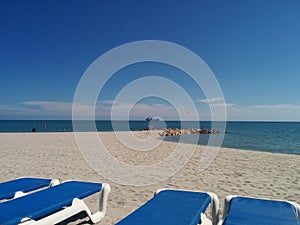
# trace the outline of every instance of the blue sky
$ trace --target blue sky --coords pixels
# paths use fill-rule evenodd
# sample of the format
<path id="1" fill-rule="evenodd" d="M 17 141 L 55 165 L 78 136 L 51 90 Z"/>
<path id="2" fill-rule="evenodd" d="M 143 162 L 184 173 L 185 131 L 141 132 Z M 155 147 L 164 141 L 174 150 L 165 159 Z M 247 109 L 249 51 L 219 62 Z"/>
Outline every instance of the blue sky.
<path id="1" fill-rule="evenodd" d="M 5 0 L 0 2 L 0 119 L 71 119 L 71 109 L 76 88 L 83 74 L 93 61 L 106 52 L 120 45 L 135 41 L 146 40 L 161 40 L 176 43 L 189 49 L 202 58 L 214 73 L 222 89 L 227 110 L 228 120 L 257 120 L 300 121 L 300 5 L 300 0 L 239 1 L 235 0 L 223 1 L 157 1 L 33 1 L 14 1 Z M 188 76 L 172 67 L 153 63 L 145 63 L 141 65 L 134 65 L 124 69 L 113 76 L 101 92 L 97 106 L 98 119 L 109 119 L 111 104 L 122 87 L 138 78 L 149 75 L 158 75 L 172 80 L 182 86 L 190 96 L 200 114 L 201 119 L 209 119 L 206 114 L 208 108 L 207 103 L 218 103 L 218 99 L 207 99 L 203 93 Z M 176 110 L 165 99 L 149 98 L 134 104 L 131 119 L 142 119 L 146 114 L 163 117 L 165 119 L 177 119 Z M 121 119 L 123 107 L 133 106 L 131 101 L 118 104 Z"/>

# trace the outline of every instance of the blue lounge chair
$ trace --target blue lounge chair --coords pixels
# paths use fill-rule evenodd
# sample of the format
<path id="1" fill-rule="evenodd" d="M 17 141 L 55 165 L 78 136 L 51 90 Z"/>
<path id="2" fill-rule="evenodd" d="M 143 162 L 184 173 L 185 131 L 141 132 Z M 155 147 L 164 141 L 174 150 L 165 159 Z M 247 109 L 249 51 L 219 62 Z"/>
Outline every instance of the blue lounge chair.
<path id="1" fill-rule="evenodd" d="M 104 216 L 106 212 L 107 197 L 110 191 L 110 186 L 106 184 L 86 182 L 76 181 L 67 181 L 58 185 L 32 193 L 6 202 L 0 203 L 0 225 L 13 225 L 20 224 L 24 225 L 35 224 L 55 224 L 71 217 L 81 212 L 86 212 L 93 223 L 100 221 Z M 94 194 L 98 192 L 100 193 L 99 203 L 99 209 L 96 213 L 92 214 L 82 199 Z"/>
<path id="2" fill-rule="evenodd" d="M 236 196 L 228 196 L 225 200 L 224 207 L 223 220 L 219 222 L 219 225 L 300 225 L 300 206 L 296 203 L 287 201 L 283 201 L 266 199 L 262 199 L 246 197 Z"/>
<path id="3" fill-rule="evenodd" d="M 172 190 L 164 189 L 158 191 L 155 196 L 135 211 L 120 221 L 115 225 L 184 225 L 211 224 L 211 222 L 204 214 L 208 206 L 211 204 L 213 224 L 216 225 L 218 221 L 218 214 L 219 202 L 218 198 L 215 194 L 180 190 Z"/>
<path id="4" fill-rule="evenodd" d="M 0 183 L 0 201 L 3 200 L 14 198 L 20 196 L 21 196 L 25 193 L 29 192 L 43 188 L 55 185 L 59 183 L 59 181 L 55 179 L 34 178 L 25 177 L 23 178 L 17 178 L 17 179 L 4 182 Z"/>

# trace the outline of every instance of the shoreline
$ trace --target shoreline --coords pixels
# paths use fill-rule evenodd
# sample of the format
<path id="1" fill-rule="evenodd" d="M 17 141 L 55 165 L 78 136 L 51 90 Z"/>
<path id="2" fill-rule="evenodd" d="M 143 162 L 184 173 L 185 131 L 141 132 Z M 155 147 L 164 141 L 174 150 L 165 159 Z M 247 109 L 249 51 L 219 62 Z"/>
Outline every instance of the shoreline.
<path id="1" fill-rule="evenodd" d="M 197 145 L 192 157 L 178 173 L 159 183 L 141 187 L 120 185 L 98 174 L 87 164 L 77 146 L 73 132 L 52 132 L 46 133 L 36 133 L 0 133 L 0 144 L 1 181 L 12 179 L 23 176 L 50 177 L 62 180 L 74 179 L 109 183 L 112 188 L 109 198 L 107 214 L 99 224 L 110 225 L 117 222 L 152 197 L 153 193 L 158 189 L 163 188 L 186 189 L 198 191 L 210 191 L 216 193 L 220 200 L 220 209 L 222 209 L 224 197 L 231 194 L 278 199 L 282 199 L 300 202 L 300 155 L 295 155 L 226 148 L 221 148 L 217 156 L 209 167 L 203 172 L 199 172 L 199 165 L 206 146 Z M 150 151 L 141 152 L 132 150 L 122 144 L 116 137 L 113 132 L 98 132 L 105 145 L 116 158 L 127 163 L 150 164 L 165 157 L 172 152 L 176 146 L 176 142 L 163 141 L 153 150 L 155 154 Z M 134 133 L 135 137 L 141 140 L 148 140 L 147 132 L 138 131 Z M 96 198 L 91 198 L 87 203 L 93 207 L 97 207 Z M 182 149 L 189 146 L 183 144 Z"/>
<path id="2" fill-rule="evenodd" d="M 145 132 L 149 132 L 149 131 L 153 132 L 157 132 L 160 137 L 162 138 L 167 137 L 167 138 L 179 136 L 181 135 L 167 136 L 163 136 L 158 133 L 165 131 L 164 130 L 156 129 L 154 130 L 150 130 L 130 131 L 99 131 L 95 132 L 89 131 L 78 132 L 70 131 L 48 132 L 30 132 L 32 131 L 24 132 L 0 132 L 0 136 L 3 135 L 12 135 L 16 134 L 19 135 L 26 134 L 24 135 L 37 134 L 65 134 L 84 133 L 104 133 L 102 134 L 109 133 L 115 133 L 113 132 L 123 133 L 134 132 L 132 133 Z M 300 156 L 300 154 L 296 153 L 293 153 L 289 152 L 285 153 L 284 151 L 280 152 L 273 152 L 269 150 L 259 150 L 242 148 L 228 147 L 219 147 L 223 149 L 228 149 L 246 151 L 250 151 L 262 153 L 278 154 L 283 155 L 289 155 Z M 200 144 L 198 143 L 197 145 L 205 147 L 207 145 Z M 176 143 L 170 140 L 164 140 L 164 141 Z M 192 134 L 181 134 L 184 135 L 194 135 Z M 200 134 L 203 135 L 211 135 L 209 134 Z M 211 133 L 212 135 L 217 133 Z"/>
<path id="3" fill-rule="evenodd" d="M 188 129 L 193 127 L 197 128 L 217 130 L 221 133 L 215 135 L 223 135 L 225 131 L 225 137 L 222 145 L 224 147 L 249 150 L 275 152 L 287 154 L 295 154 L 300 155 L 300 123 L 291 122 L 291 123 L 270 122 L 266 123 L 252 122 L 226 122 L 226 129 L 220 124 L 217 122 L 212 128 L 210 122 L 200 121 L 166 121 L 164 125 L 156 121 L 152 124 L 146 121 L 117 121 L 114 128 L 111 121 L 97 121 L 92 123 L 81 121 L 79 129 L 81 131 L 89 131 L 94 132 L 96 127 L 101 132 L 110 132 L 114 130 L 124 130 L 125 132 L 130 130 L 130 128 L 134 131 L 139 131 L 153 127 L 157 129 L 176 128 Z M 34 128 L 36 132 L 72 132 L 73 128 L 72 121 L 38 121 L 35 120 L 31 121 L 2 121 L 0 124 L 0 132 L 27 132 L 31 133 Z M 206 144 L 208 138 L 203 134 L 199 140 L 199 144 Z M 177 131 L 171 133 L 178 133 Z"/>

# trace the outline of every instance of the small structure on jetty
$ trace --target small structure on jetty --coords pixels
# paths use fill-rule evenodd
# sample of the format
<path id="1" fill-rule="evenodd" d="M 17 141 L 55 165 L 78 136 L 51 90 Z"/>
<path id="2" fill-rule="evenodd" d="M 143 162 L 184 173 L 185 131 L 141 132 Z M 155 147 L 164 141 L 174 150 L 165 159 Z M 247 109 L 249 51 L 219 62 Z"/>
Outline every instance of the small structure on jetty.
<path id="1" fill-rule="evenodd" d="M 172 128 L 168 128 L 159 133 L 159 135 L 164 136 L 175 136 L 185 134 L 197 134 L 195 133 L 204 134 L 215 134 L 220 132 L 218 130 L 200 129 L 196 128 L 186 129 Z"/>

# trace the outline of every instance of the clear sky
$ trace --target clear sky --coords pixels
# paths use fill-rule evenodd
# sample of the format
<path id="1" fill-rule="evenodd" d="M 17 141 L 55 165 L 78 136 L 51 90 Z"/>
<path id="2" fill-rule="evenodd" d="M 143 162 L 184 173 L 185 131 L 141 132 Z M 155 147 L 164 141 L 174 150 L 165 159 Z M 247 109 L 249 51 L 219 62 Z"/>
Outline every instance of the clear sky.
<path id="1" fill-rule="evenodd" d="M 214 73 L 222 89 L 227 108 L 228 120 L 257 120 L 300 121 L 300 0 L 249 0 L 242 1 L 234 0 L 206 1 L 202 0 L 180 1 L 155 0 L 151 1 L 132 0 L 120 1 L 75 1 L 1 0 L 0 8 L 0 119 L 71 119 L 71 109 L 75 90 L 82 76 L 91 63 L 104 53 L 120 45 L 135 41 L 146 40 L 161 40 L 176 43 L 189 49 L 202 58 Z M 170 79 L 179 84 L 187 91 L 200 113 L 206 110 L 208 101 L 218 103 L 218 99 L 207 99 L 189 78 L 176 69 L 155 63 L 145 63 L 141 65 L 129 66 L 112 77 L 100 94 L 98 105 L 98 119 L 109 119 L 109 108 L 111 103 L 122 88 L 131 81 L 147 75 L 160 76 Z M 131 119 L 142 119 L 147 114 L 173 120 L 172 108 L 168 102 L 162 99 L 149 98 L 139 101 L 132 111 Z M 132 104 L 132 102 L 123 103 L 119 105 L 121 113 L 122 105 Z M 206 119 L 205 115 L 200 119 Z"/>

